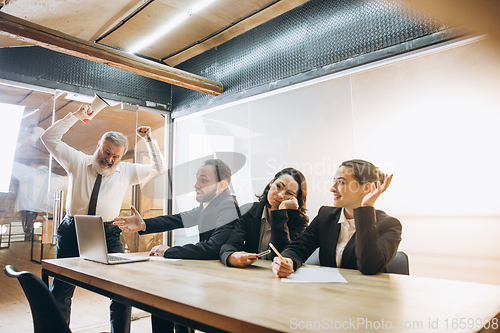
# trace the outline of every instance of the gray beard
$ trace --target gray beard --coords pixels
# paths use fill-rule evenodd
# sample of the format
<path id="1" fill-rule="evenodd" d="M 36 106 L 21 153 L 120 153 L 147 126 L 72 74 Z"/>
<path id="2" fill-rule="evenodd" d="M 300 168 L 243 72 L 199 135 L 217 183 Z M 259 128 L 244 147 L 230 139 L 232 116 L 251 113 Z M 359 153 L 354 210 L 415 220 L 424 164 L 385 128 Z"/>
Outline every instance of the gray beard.
<path id="1" fill-rule="evenodd" d="M 94 168 L 97 173 L 102 175 L 103 176 L 109 176 L 114 173 L 118 165 L 118 163 L 115 165 L 113 167 L 104 169 L 100 164 L 97 157 L 97 150 L 93 155 L 91 160 L 93 168 Z"/>

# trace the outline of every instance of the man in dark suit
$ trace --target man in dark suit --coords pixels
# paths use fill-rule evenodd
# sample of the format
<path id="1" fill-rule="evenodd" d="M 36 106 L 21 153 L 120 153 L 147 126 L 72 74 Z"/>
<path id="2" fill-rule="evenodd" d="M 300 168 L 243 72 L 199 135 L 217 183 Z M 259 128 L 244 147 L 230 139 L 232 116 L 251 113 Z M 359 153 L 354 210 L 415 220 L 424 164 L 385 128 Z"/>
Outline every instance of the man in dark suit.
<path id="1" fill-rule="evenodd" d="M 166 258 L 195 259 L 202 260 L 219 259 L 219 249 L 225 243 L 231 232 L 233 224 L 240 214 L 237 202 L 228 189 L 231 179 L 231 171 L 224 162 L 219 159 L 211 159 L 204 162 L 204 165 L 199 168 L 196 175 L 197 181 L 195 185 L 196 200 L 201 204 L 192 210 L 173 215 L 160 216 L 143 220 L 140 215 L 132 205 L 131 209 L 134 215 L 127 217 L 116 217 L 114 224 L 124 231 L 137 231 L 141 234 L 161 232 L 181 228 L 191 227 L 197 225 L 200 233 L 200 243 L 169 247 L 165 245 L 158 245 L 151 250 L 150 255 L 160 255 Z M 153 332 L 172 332 L 174 323 L 152 316 Z M 187 331 L 187 329 L 176 325 L 175 332 Z"/>

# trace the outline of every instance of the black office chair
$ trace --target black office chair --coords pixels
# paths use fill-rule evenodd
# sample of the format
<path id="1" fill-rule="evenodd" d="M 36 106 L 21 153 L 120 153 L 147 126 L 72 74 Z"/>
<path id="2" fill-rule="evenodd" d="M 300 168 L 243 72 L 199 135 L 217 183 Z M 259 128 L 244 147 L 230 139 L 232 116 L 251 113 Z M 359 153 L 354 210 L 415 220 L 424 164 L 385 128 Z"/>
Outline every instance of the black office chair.
<path id="1" fill-rule="evenodd" d="M 18 272 L 16 268 L 8 264 L 4 269 L 4 271 L 7 276 L 17 278 L 21 285 L 30 304 L 32 314 L 34 329 L 34 333 L 52 333 L 56 332 L 61 333 L 71 333 L 71 332 L 53 296 L 42 280 L 32 273 L 27 271 Z"/>
<path id="2" fill-rule="evenodd" d="M 408 257 L 406 253 L 401 251 L 398 251 L 392 261 L 387 265 L 386 270 L 387 268 L 387 273 L 392 273 L 406 275 L 410 275 L 409 272 L 409 261 Z"/>

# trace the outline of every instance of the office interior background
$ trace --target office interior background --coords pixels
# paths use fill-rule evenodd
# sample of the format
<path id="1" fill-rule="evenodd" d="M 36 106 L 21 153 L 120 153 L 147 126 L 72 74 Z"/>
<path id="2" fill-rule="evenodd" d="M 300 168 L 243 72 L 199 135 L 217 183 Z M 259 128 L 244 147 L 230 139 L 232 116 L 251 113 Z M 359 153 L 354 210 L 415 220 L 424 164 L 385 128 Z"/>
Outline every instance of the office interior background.
<path id="1" fill-rule="evenodd" d="M 111 103 L 88 124 L 78 123 L 63 138 L 70 146 L 92 155 L 100 136 L 109 129 L 126 133 L 132 145 L 123 160 L 148 163 L 147 148 L 135 135 L 137 125 L 150 125 L 170 165 L 169 173 L 145 185 L 131 188 L 123 203 L 122 215 L 130 214 L 128 207 L 133 203 L 147 217 L 191 209 L 196 205 L 193 190 L 195 172 L 205 158 L 223 157 L 233 169 L 232 190 L 241 204 L 252 202 L 279 169 L 290 165 L 302 171 L 308 182 L 308 216 L 313 219 L 321 205 L 332 205 L 330 189 L 336 168 L 344 159 L 359 158 L 371 161 L 383 171 L 395 174 L 392 185 L 375 206 L 398 218 L 403 226 L 403 240 L 399 249 L 409 254 L 411 275 L 494 284 L 500 284 L 500 246 L 495 236 L 500 233 L 500 215 L 497 190 L 500 184 L 497 177 L 500 105 L 500 42 L 494 31 L 473 21 L 456 21 L 440 8 L 412 8 L 413 1 L 324 1 L 243 1 L 225 16 L 220 14 L 230 1 L 213 1 L 214 8 L 193 15 L 194 25 L 177 28 L 136 55 L 223 83 L 225 92 L 217 97 L 29 44 L 2 33 L 0 39 L 0 103 L 25 106 L 17 141 L 3 139 L 4 145 L 16 145 L 14 161 L 32 169 L 45 170 L 45 176 L 29 180 L 46 194 L 36 221 L 31 257 L 34 261 L 53 256 L 53 227 L 64 212 L 65 186 L 56 186 L 65 173 L 36 137 L 38 132 L 90 100 L 96 92 Z M 193 1 L 111 1 L 98 5 L 98 1 L 74 2 L 54 2 L 54 11 L 21 7 L 21 0 L 11 0 L 0 11 L 85 39 L 125 51 L 161 21 L 161 13 L 179 11 Z M 2 246 L 6 246 L 12 224 L 20 221 L 18 197 L 23 177 L 12 178 L 9 191 L 1 194 Z M 197 230 L 189 229 L 145 237 L 126 234 L 124 241 L 130 250 L 140 251 L 164 241 L 179 244 L 196 241 Z M 212 40 L 246 24 L 246 31 L 222 38 L 215 47 Z M 95 14 L 95 23 L 86 27 L 81 18 Z M 480 1 L 474 7 L 495 14 Z M 468 10 L 457 4 L 455 17 Z M 256 17 L 263 22 L 247 23 Z M 126 17 L 126 23 L 113 25 Z"/>

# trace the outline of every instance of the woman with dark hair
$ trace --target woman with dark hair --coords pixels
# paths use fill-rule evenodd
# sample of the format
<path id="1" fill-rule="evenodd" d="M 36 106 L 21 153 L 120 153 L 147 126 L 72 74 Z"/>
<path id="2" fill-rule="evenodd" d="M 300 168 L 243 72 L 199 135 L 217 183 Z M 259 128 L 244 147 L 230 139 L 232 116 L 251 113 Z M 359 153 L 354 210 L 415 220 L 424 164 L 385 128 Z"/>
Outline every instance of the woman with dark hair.
<path id="1" fill-rule="evenodd" d="M 274 177 L 266 186 L 262 194 L 258 196 L 259 202 L 251 204 L 251 208 L 236 223 L 226 243 L 221 247 L 220 256 L 222 262 L 228 266 L 245 267 L 255 262 L 258 258 L 257 252 L 267 251 L 270 242 L 280 251 L 282 250 L 301 234 L 307 226 L 308 219 L 305 214 L 306 208 L 307 185 L 305 178 L 301 172 L 292 168 L 285 168 L 277 173 Z M 272 252 L 263 257 L 270 260 L 276 255 Z M 240 209 L 245 212 L 245 206 Z"/>
<path id="2" fill-rule="evenodd" d="M 374 274 L 385 271 L 386 266 L 394 257 L 401 239 L 402 227 L 398 220 L 373 207 L 376 200 L 389 186 L 393 176 L 385 175 L 371 163 L 363 160 L 350 160 L 342 163 L 336 172 L 332 188 L 329 190 L 334 194 L 333 203 L 334 207 L 326 206 L 321 207 L 317 216 L 298 239 L 290 244 L 282 253 L 285 261 L 275 257 L 272 265 L 273 273 L 278 277 L 286 277 L 292 274 L 319 246 L 319 253 L 320 265 L 325 266 L 354 269 L 358 269 L 364 274 Z"/>

